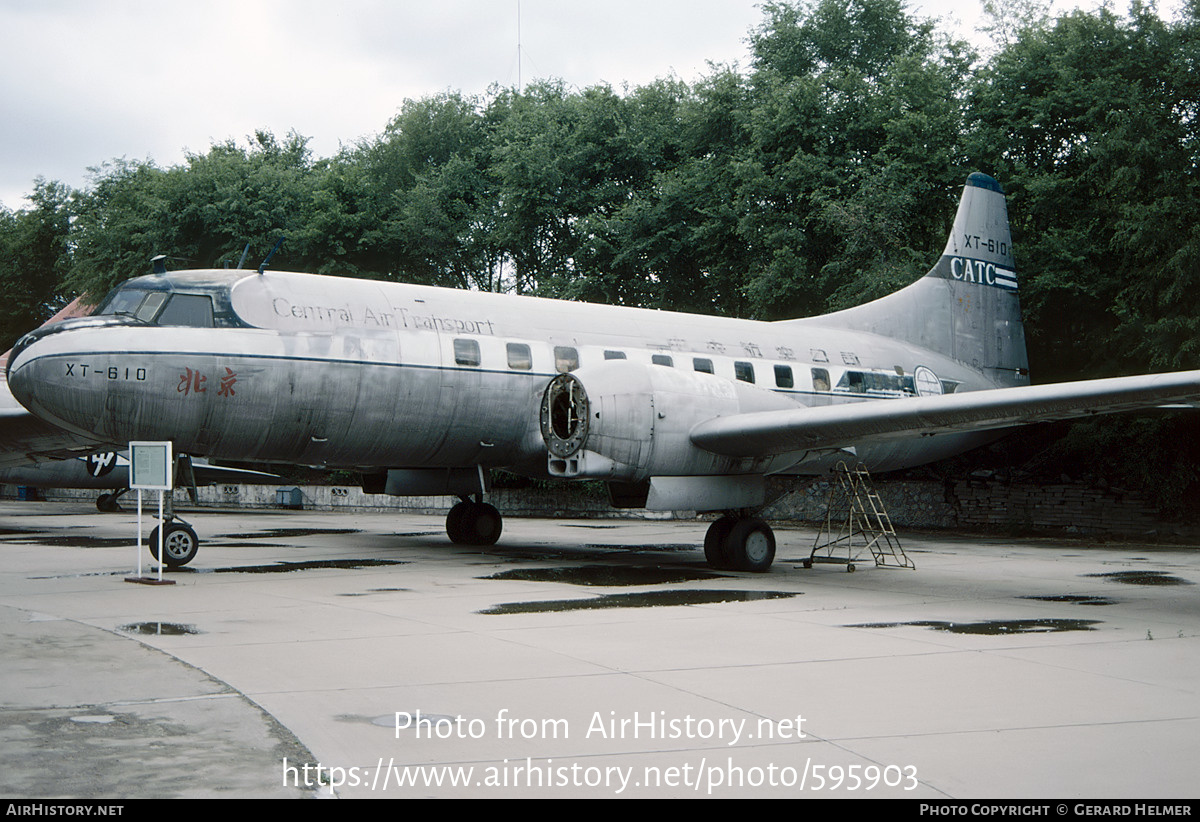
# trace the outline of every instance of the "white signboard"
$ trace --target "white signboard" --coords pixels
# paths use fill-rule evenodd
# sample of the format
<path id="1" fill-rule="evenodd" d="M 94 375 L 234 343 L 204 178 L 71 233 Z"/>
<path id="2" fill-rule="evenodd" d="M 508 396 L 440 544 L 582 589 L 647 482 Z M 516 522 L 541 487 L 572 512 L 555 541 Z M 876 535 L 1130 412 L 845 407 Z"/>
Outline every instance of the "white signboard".
<path id="1" fill-rule="evenodd" d="M 173 479 L 172 442 L 130 442 L 130 481 L 129 485 L 130 489 L 168 491 L 173 488 Z"/>

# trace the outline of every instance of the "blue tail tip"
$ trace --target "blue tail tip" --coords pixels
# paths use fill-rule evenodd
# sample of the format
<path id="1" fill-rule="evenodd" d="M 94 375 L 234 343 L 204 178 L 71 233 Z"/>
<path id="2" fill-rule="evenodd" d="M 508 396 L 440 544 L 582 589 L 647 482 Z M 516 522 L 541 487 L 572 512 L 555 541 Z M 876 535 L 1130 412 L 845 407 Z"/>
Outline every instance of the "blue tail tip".
<path id="1" fill-rule="evenodd" d="M 1003 188 L 997 180 L 990 176 L 980 172 L 974 172 L 967 178 L 967 185 L 997 192 L 997 193 L 1004 194 Z"/>

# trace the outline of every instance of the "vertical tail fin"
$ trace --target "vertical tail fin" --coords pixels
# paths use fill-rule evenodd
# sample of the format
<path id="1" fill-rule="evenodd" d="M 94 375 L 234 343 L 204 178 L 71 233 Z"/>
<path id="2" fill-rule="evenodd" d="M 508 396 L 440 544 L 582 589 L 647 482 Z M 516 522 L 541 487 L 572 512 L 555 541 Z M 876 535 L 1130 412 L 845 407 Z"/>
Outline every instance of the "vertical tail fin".
<path id="1" fill-rule="evenodd" d="M 968 177 L 946 248 L 935 266 L 921 280 L 894 294 L 854 308 L 812 319 L 812 323 L 866 331 L 902 340 L 937 351 L 983 372 L 993 383 L 1003 386 L 1028 384 L 1028 366 L 1006 203 L 1002 186 L 990 176 L 976 172 Z"/>

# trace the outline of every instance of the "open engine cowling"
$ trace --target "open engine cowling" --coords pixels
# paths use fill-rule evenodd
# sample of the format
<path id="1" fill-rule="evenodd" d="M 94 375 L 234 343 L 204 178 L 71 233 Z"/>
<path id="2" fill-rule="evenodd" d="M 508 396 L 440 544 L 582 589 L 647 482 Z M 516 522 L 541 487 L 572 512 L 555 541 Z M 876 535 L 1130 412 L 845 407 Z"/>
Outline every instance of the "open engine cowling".
<path id="1" fill-rule="evenodd" d="M 549 473 L 554 476 L 637 482 L 653 476 L 686 476 L 771 473 L 796 462 L 798 454 L 753 459 L 721 456 L 697 447 L 689 439 L 694 425 L 717 416 L 797 407 L 791 398 L 751 385 L 703 373 L 619 360 L 614 360 L 555 377 L 544 392 L 541 404 L 541 430 L 548 452 Z"/>

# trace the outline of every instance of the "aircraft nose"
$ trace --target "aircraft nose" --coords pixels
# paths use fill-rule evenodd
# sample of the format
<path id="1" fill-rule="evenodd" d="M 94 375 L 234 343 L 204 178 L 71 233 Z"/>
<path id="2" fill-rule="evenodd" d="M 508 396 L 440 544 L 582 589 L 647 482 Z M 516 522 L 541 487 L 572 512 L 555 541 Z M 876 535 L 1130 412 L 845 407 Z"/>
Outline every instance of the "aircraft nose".
<path id="1" fill-rule="evenodd" d="M 85 349 L 78 345 L 70 326 L 63 323 L 39 329 L 24 336 L 14 348 L 7 365 L 7 380 L 9 389 L 15 399 L 36 416 L 59 427 L 82 434 L 94 436 L 98 434 L 104 415 L 104 398 L 97 381 L 79 379 L 88 358 L 80 355 Z"/>
<path id="2" fill-rule="evenodd" d="M 15 399 L 37 416 L 59 425 L 63 424 L 58 414 L 54 413 L 59 402 L 61 391 L 48 379 L 50 366 L 49 361 L 39 355 L 41 347 L 39 339 L 27 334 L 15 345 L 6 367 L 6 372 L 8 387 Z"/>

